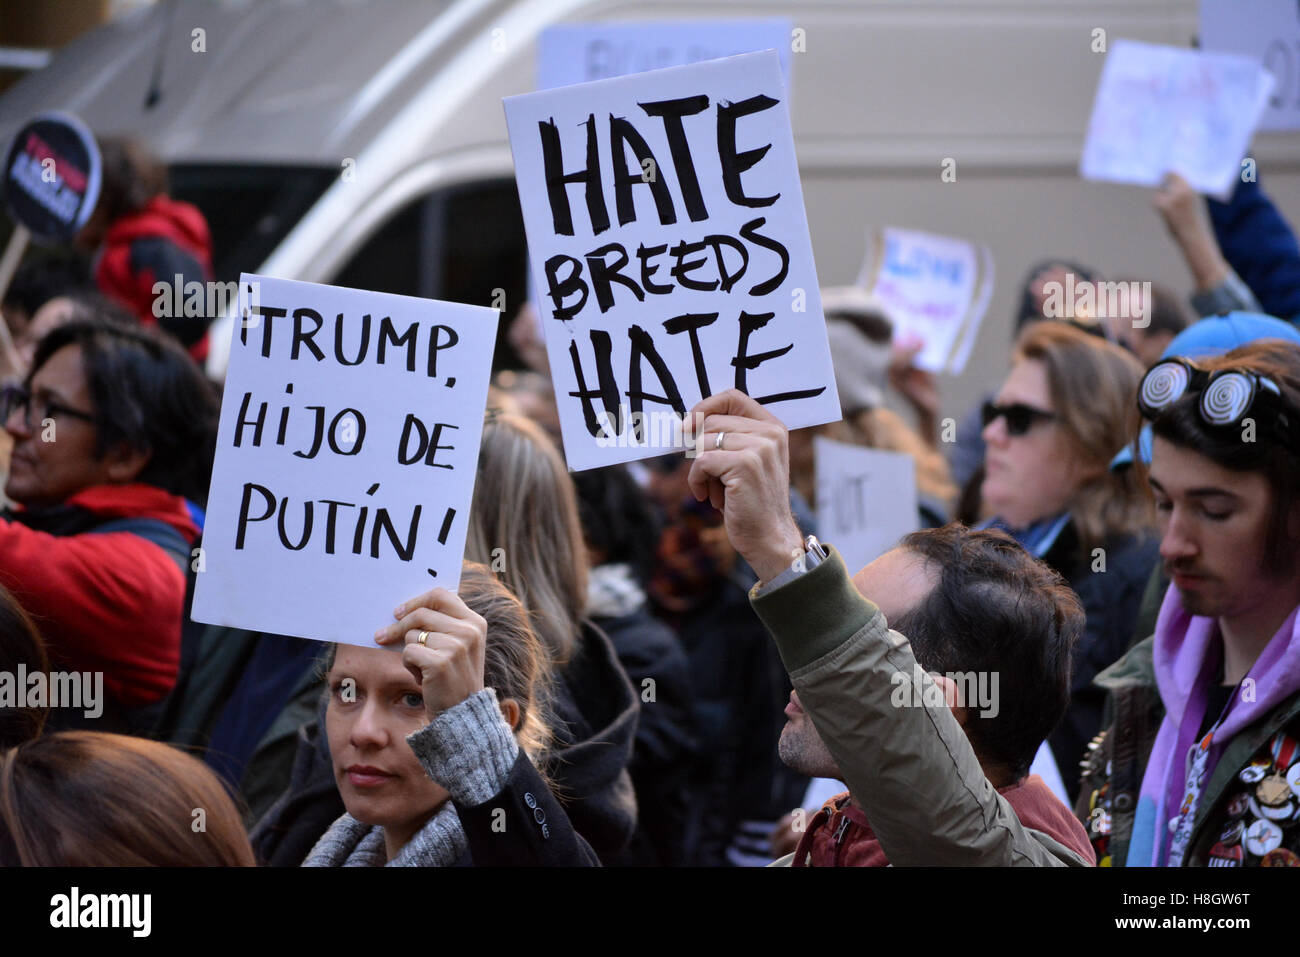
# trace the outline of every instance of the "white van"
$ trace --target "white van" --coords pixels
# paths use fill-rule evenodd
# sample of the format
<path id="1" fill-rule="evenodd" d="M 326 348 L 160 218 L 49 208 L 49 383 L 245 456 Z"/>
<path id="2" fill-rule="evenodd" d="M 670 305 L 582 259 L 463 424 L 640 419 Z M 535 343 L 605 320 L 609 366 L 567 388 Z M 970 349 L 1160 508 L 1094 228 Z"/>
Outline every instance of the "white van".
<path id="1" fill-rule="evenodd" d="M 945 414 L 958 414 L 1004 370 L 1021 277 L 1032 262 L 1051 254 L 1186 289 L 1190 281 L 1144 189 L 1082 181 L 1076 170 L 1101 63 L 1095 33 L 1186 46 L 1197 34 L 1197 0 L 1134 0 L 1121 6 L 1034 0 L 803 0 L 799 2 L 703 0 L 310 0 L 170 0 L 133 13 L 82 37 L 0 99 L 0 142 L 31 114 L 53 108 L 72 110 L 100 134 L 136 134 L 171 164 L 173 193 L 202 207 L 213 229 L 218 279 L 235 279 L 241 270 L 496 306 L 493 290 L 504 290 L 507 315 L 525 296 L 525 244 L 500 98 L 536 88 L 536 39 L 552 23 L 593 21 L 782 18 L 791 24 L 792 118 L 820 282 L 846 284 L 858 274 L 868 224 L 891 224 L 981 240 L 993 250 L 999 280 L 966 374 L 944 384 Z M 1300 133 L 1269 133 L 1255 139 L 1261 182 L 1293 222 L 1300 222 Z M 214 334 L 212 370 L 224 369 L 223 336 Z M 941 181 L 944 160 L 955 160 L 956 182 Z M 498 365 L 514 359 L 506 343 L 499 344 Z"/>

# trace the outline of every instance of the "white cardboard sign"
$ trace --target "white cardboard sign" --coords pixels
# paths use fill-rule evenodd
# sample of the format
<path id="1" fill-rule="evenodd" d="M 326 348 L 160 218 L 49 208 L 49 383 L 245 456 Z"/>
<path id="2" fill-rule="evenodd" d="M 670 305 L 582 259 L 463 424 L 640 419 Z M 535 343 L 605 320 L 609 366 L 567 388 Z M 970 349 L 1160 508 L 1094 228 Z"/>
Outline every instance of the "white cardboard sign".
<path id="1" fill-rule="evenodd" d="M 398 603 L 437 586 L 458 587 L 499 313 L 487 308 L 244 274 L 240 283 L 239 321 L 234 327 L 193 610 L 195 621 L 367 646 Z"/>
<path id="2" fill-rule="evenodd" d="M 1242 170 L 1241 164 L 1273 87 L 1273 76 L 1255 60 L 1241 55 L 1196 51 L 1119 39 L 1112 44 L 1103 67 L 1079 169 L 1084 178 L 1156 187 L 1167 172 L 1179 172 L 1196 190 L 1226 200 Z"/>
<path id="3" fill-rule="evenodd" d="M 790 84 L 790 52 L 795 39 L 790 21 L 777 18 L 752 19 L 576 23 L 552 25 L 541 32 L 538 43 L 538 89 L 548 89 L 770 49 L 778 50 L 787 88 Z"/>
<path id="4" fill-rule="evenodd" d="M 888 226 L 868 233 L 867 251 L 857 283 L 879 297 L 893 322 L 895 341 L 920 340 L 924 345 L 914 361 L 918 367 L 934 372 L 962 373 L 993 293 L 994 265 L 991 250 L 960 239 Z"/>
<path id="5" fill-rule="evenodd" d="M 919 523 L 914 460 L 906 454 L 861 447 L 817 436 L 814 440 L 818 534 L 839 551 L 850 573 L 854 573 L 895 546 L 901 537 L 918 528 Z"/>
<path id="6" fill-rule="evenodd" d="M 578 470 L 641 459 L 681 448 L 680 417 L 703 397 L 734 386 L 754 397 L 792 429 L 840 419 L 840 415 L 778 56 L 773 50 L 507 98 L 505 108 L 533 273 L 569 467 Z"/>
<path id="7" fill-rule="evenodd" d="M 1260 124 L 1262 130 L 1300 130 L 1300 5 L 1294 0 L 1200 0 L 1200 42 L 1205 51 L 1240 54 L 1258 61 L 1274 78 L 1275 84 L 1267 102 Z"/>

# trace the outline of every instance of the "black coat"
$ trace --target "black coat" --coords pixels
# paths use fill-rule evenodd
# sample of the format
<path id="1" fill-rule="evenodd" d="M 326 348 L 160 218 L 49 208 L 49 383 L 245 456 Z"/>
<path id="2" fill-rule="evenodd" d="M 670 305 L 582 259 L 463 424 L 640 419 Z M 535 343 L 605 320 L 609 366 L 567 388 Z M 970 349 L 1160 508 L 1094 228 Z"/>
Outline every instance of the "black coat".
<path id="1" fill-rule="evenodd" d="M 557 675 L 552 706 L 555 717 L 552 759 L 546 769 L 573 826 L 594 849 L 602 862 L 613 861 L 628 846 L 637 823 L 637 805 L 629 769 L 637 726 L 639 701 L 607 635 L 588 623 L 572 658 Z"/>
<path id="2" fill-rule="evenodd" d="M 608 635 L 640 701 L 640 715 L 629 769 L 636 794 L 638 813 L 637 829 L 627 850 L 608 863 L 630 865 L 676 866 L 685 863 L 685 847 L 689 818 L 689 778 L 696 751 L 689 663 L 674 631 L 642 606 L 630 614 L 608 617 L 593 617 L 592 621 Z"/>
<path id="3" fill-rule="evenodd" d="M 1068 524 L 1042 559 L 1063 575 L 1079 598 L 1086 616 L 1085 631 L 1074 652 L 1070 704 L 1066 714 L 1048 739 L 1071 802 L 1077 797 L 1081 763 L 1091 739 L 1101 731 L 1106 693 L 1092 684 L 1097 673 L 1122 657 L 1132 641 L 1144 590 L 1158 555 L 1159 542 L 1152 536 L 1117 535 L 1103 543 L 1105 571 L 1093 571 L 1094 566 L 1102 567 L 1090 551 L 1082 550 L 1072 523 Z"/>

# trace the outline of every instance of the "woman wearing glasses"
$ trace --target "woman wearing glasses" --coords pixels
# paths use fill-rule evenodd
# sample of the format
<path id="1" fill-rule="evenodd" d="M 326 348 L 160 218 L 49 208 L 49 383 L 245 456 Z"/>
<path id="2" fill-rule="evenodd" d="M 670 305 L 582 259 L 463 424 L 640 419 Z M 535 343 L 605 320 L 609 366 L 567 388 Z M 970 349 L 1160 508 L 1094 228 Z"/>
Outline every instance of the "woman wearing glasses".
<path id="1" fill-rule="evenodd" d="M 1075 651 L 1070 709 L 1049 740 L 1067 790 L 1072 799 L 1078 784 L 1078 763 L 1089 741 L 1100 729 L 1104 696 L 1090 685 L 1095 674 L 1122 655 L 1132 640 L 1134 622 L 1148 576 L 1157 557 L 1157 544 L 1151 534 L 1155 515 L 1142 476 L 1133 470 L 1110 472 L 1110 459 L 1137 434 L 1139 414 L 1134 400 L 1142 371 L 1136 360 L 1120 348 L 1065 323 L 1039 322 L 1027 327 L 1017 341 L 1011 371 L 996 395 L 984 408 L 985 476 L 980 490 L 988 523 L 1006 529 L 1030 552 L 1059 571 L 1079 595 L 1087 618 L 1084 636 Z"/>
<path id="2" fill-rule="evenodd" d="M 71 322 L 54 329 L 40 343 L 25 381 L 0 393 L 4 428 L 14 443 L 3 493 L 18 506 L 0 514 L 0 581 L 36 620 L 57 668 L 103 674 L 103 713 L 94 719 L 99 730 L 128 730 L 150 723 L 152 710 L 176 682 L 190 552 L 199 532 L 197 512 L 190 505 L 206 496 L 218 408 L 216 396 L 198 368 L 179 346 L 159 333 L 96 320 Z M 50 720 L 61 727 L 73 726 L 83 712 L 61 708 Z"/>

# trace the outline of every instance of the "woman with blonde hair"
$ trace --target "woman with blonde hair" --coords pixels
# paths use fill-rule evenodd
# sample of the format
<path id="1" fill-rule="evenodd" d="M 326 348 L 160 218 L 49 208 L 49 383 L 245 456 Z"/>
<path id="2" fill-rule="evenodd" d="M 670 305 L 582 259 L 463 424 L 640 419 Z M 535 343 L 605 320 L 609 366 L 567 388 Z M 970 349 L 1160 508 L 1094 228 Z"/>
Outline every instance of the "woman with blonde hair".
<path id="1" fill-rule="evenodd" d="M 995 397 L 984 405 L 985 474 L 980 490 L 989 525 L 1004 528 L 1029 551 L 1062 574 L 1081 599 L 1086 615 L 1086 630 L 1074 654 L 1071 707 L 1049 741 L 1067 790 L 1072 798 L 1079 779 L 1078 763 L 1089 741 L 1100 729 L 1104 695 L 1090 685 L 1096 673 L 1119 658 L 1129 645 L 1145 584 L 1157 556 L 1153 507 L 1143 477 L 1132 469 L 1112 473 L 1108 463 L 1136 434 L 1139 423 L 1135 399 L 1142 368 L 1124 349 L 1060 321 L 1027 325 L 1016 342 L 1012 369 Z"/>
<path id="2" fill-rule="evenodd" d="M 491 412 L 485 421 L 466 547 L 466 558 L 486 565 L 520 599 L 555 668 L 553 774 L 557 791 L 576 830 L 590 843 L 602 861 L 614 861 L 628 843 L 636 826 L 636 802 L 628 769 L 637 725 L 638 700 L 608 637 L 586 619 L 588 561 L 574 486 L 560 453 L 538 424 L 514 413 Z"/>
<path id="3" fill-rule="evenodd" d="M 482 566 L 466 562 L 457 594 L 440 587 L 397 607 L 394 623 L 379 630 L 374 639 L 385 648 L 335 644 L 328 654 L 326 731 L 336 784 L 346 810 L 310 851 L 303 866 L 581 865 L 598 863 L 591 849 L 576 835 L 539 769 L 549 764 L 548 694 L 550 663 L 518 600 Z"/>
<path id="4" fill-rule="evenodd" d="M 0 753 L 0 866 L 252 866 L 255 862 L 239 812 L 218 777 L 199 760 L 166 744 L 134 737 L 90 731 L 64 731 L 40 737 Z"/>

